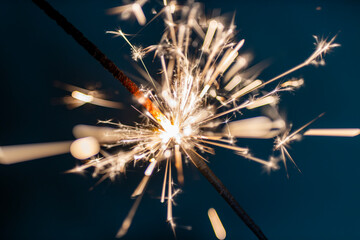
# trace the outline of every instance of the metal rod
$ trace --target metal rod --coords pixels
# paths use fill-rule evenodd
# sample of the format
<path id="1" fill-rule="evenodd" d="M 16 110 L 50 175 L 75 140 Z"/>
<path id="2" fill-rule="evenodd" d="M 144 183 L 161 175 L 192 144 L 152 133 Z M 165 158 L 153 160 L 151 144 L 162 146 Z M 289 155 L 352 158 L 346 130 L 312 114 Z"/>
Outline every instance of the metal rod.
<path id="1" fill-rule="evenodd" d="M 197 168 L 201 173 L 215 189 L 224 199 L 234 211 L 242 220 L 252 232 L 256 235 L 259 240 L 266 240 L 267 238 L 259 227 L 245 211 L 240 205 L 235 198 L 220 180 L 203 160 L 199 156 L 195 151 L 191 150 L 187 150 L 183 149 L 193 162 Z"/>

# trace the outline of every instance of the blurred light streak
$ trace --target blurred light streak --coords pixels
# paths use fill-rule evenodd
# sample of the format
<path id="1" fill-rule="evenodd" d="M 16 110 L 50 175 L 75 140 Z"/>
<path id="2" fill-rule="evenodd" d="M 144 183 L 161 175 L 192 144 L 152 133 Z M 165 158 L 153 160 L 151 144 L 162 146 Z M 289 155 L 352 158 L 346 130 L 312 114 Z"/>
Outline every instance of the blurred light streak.
<path id="1" fill-rule="evenodd" d="M 306 136 L 324 136 L 343 137 L 354 137 L 359 135 L 360 133 L 360 129 L 351 128 L 347 129 L 348 128 L 345 128 L 341 129 L 311 129 L 307 130 L 304 134 Z"/>
<path id="2" fill-rule="evenodd" d="M 215 234 L 218 239 L 221 240 L 225 239 L 226 237 L 226 233 L 225 228 L 224 228 L 222 223 L 215 209 L 214 208 L 210 208 L 208 211 L 208 216 L 210 220 L 212 226 Z"/>

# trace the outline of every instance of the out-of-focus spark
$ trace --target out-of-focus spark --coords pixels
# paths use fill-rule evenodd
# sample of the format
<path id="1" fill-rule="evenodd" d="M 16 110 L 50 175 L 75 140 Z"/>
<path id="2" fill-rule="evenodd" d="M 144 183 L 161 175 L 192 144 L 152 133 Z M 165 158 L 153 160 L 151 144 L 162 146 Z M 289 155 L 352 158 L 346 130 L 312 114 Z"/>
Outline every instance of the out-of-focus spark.
<path id="1" fill-rule="evenodd" d="M 145 187 L 146 187 L 148 182 L 150 179 L 150 175 L 145 175 L 142 179 L 138 186 L 137 187 L 132 194 L 131 197 L 134 198 L 144 193 Z"/>
<path id="2" fill-rule="evenodd" d="M 231 80 L 224 88 L 225 90 L 230 91 L 234 89 L 237 85 L 241 83 L 242 79 L 243 78 L 239 75 L 235 75 L 237 76 L 234 76 Z"/>
<path id="3" fill-rule="evenodd" d="M 143 26 L 146 22 L 146 18 L 144 14 L 140 5 L 141 4 L 135 3 L 133 4 L 132 5 L 132 10 L 139 24 Z"/>
<path id="4" fill-rule="evenodd" d="M 77 138 L 92 137 L 96 138 L 98 142 L 103 144 L 116 142 L 119 138 L 119 134 L 117 134 L 114 128 L 106 127 L 102 127 L 86 125 L 76 125 L 73 129 L 73 135 Z"/>
<path id="5" fill-rule="evenodd" d="M 203 51 L 207 52 L 212 40 L 215 33 L 216 29 L 218 25 L 217 21 L 216 20 L 212 20 L 211 22 L 210 20 L 209 26 L 206 33 L 205 38 L 203 42 L 202 51 Z"/>
<path id="6" fill-rule="evenodd" d="M 229 102 L 234 100 L 246 94 L 247 93 L 252 91 L 262 84 L 262 81 L 260 80 L 256 80 L 252 82 L 251 83 L 235 93 L 231 96 Z"/>
<path id="7" fill-rule="evenodd" d="M 94 99 L 94 97 L 90 95 L 85 94 L 78 91 L 73 91 L 71 95 L 74 98 L 81 101 L 86 102 L 88 103 L 93 101 Z"/>
<path id="8" fill-rule="evenodd" d="M 208 216 L 212 226 L 215 234 L 218 239 L 221 240 L 225 239 L 226 237 L 226 232 L 224 227 L 215 209 L 214 208 L 210 208 L 208 211 Z"/>
<path id="9" fill-rule="evenodd" d="M 261 99 L 254 101 L 251 105 L 246 108 L 248 109 L 252 109 L 260 107 L 267 105 L 276 105 L 278 100 L 278 98 L 274 96 L 269 96 L 265 97 Z"/>
<path id="10" fill-rule="evenodd" d="M 152 173 L 154 169 L 156 164 L 157 164 L 157 162 L 153 157 L 150 161 L 150 163 L 144 174 L 147 176 L 150 176 Z"/>
<path id="11" fill-rule="evenodd" d="M 87 159 L 99 153 L 100 150 L 100 146 L 98 141 L 93 137 L 84 137 L 86 138 L 81 138 L 76 140 L 71 144 L 70 149 L 71 154 L 76 158 L 82 160 Z"/>
<path id="12" fill-rule="evenodd" d="M 254 117 L 256 118 L 245 119 L 231 122 L 226 125 L 228 126 L 224 128 L 224 134 L 229 133 L 232 137 L 247 138 L 271 138 L 278 135 L 279 131 L 283 128 L 285 124 L 282 120 L 282 126 L 278 126 L 272 121 L 266 117 Z"/>
<path id="13" fill-rule="evenodd" d="M 5 146 L 0 146 L 0 164 L 12 164 L 31 160 L 48 157 L 66 153 L 70 152 L 70 147 L 73 141 L 67 141 L 65 142 L 44 143 L 30 144 L 23 145 Z"/>
<path id="14" fill-rule="evenodd" d="M 343 128 L 345 129 L 311 129 L 307 130 L 304 134 L 304 136 L 325 136 L 344 137 L 354 137 L 360 135 L 360 129 L 349 129 Z"/>
<path id="15" fill-rule="evenodd" d="M 297 88 L 301 87 L 304 83 L 304 79 L 303 78 L 297 79 L 294 78 L 290 80 L 285 82 L 280 85 L 283 88 L 289 88 L 287 87 Z"/>
<path id="16" fill-rule="evenodd" d="M 116 235 L 117 238 L 120 238 L 124 236 L 127 232 L 129 228 L 130 227 L 136 212 L 142 199 L 143 195 L 142 193 L 140 196 L 138 196 L 132 207 L 129 212 L 127 216 L 123 222 L 119 230 Z"/>
<path id="17" fill-rule="evenodd" d="M 146 24 L 146 18 L 143 11 L 142 10 L 142 6 L 148 1 L 146 0 L 138 0 L 134 2 L 134 3 L 112 8 L 108 10 L 108 14 L 116 15 L 120 15 L 120 18 L 124 20 L 129 19 L 132 13 L 135 16 L 140 26 L 141 25 L 142 26 Z"/>
<path id="18" fill-rule="evenodd" d="M 82 159 L 86 159 L 91 157 L 97 154 L 100 150 L 100 146 L 98 142 L 95 138 L 91 137 L 86 138 L 78 139 L 74 141 L 70 141 L 49 143 L 43 143 L 20 145 L 8 146 L 4 146 L 0 147 L 0 164 L 12 164 L 31 160 L 53 156 L 63 154 L 70 152 L 75 158 Z"/>
<path id="19" fill-rule="evenodd" d="M 219 63 L 216 69 L 202 90 L 200 94 L 200 98 L 203 98 L 210 88 L 219 75 L 220 74 L 224 73 L 233 62 L 238 55 L 239 50 L 243 45 L 245 41 L 243 38 L 242 40 L 238 42 L 238 43 L 234 49 L 228 49 Z"/>
<path id="20" fill-rule="evenodd" d="M 183 168 L 182 163 L 182 159 L 180 150 L 180 146 L 178 145 L 179 144 L 175 145 L 175 166 L 177 170 L 177 174 L 178 182 L 181 184 L 185 183 L 184 182 Z"/>
<path id="21" fill-rule="evenodd" d="M 69 106 L 79 107 L 87 103 L 103 107 L 119 109 L 123 108 L 122 104 L 120 103 L 104 99 L 103 100 L 104 95 L 99 92 L 94 90 L 90 90 L 82 88 L 69 84 L 67 84 L 59 82 L 55 82 L 55 86 L 56 86 L 65 90 L 71 92 L 71 97 L 65 97 L 63 98 L 63 102 Z"/>
<path id="22" fill-rule="evenodd" d="M 226 82 L 241 70 L 245 68 L 251 59 L 251 57 L 250 55 L 247 55 L 243 56 L 238 56 L 237 60 L 236 61 L 232 66 L 227 72 L 224 78 L 225 82 Z"/>
<path id="23" fill-rule="evenodd" d="M 85 94 L 78 91 L 73 91 L 72 93 L 72 97 L 85 103 L 91 103 L 91 104 L 100 106 L 104 107 L 120 109 L 122 108 L 122 104 L 120 103 L 107 100 L 95 97 L 91 95 Z"/>
<path id="24" fill-rule="evenodd" d="M 162 191 L 161 198 L 161 203 L 164 203 L 165 199 L 165 193 L 166 189 L 167 177 L 168 174 L 167 174 L 169 166 L 169 160 L 170 162 L 169 158 L 167 161 L 166 159 L 166 166 L 164 176 Z"/>

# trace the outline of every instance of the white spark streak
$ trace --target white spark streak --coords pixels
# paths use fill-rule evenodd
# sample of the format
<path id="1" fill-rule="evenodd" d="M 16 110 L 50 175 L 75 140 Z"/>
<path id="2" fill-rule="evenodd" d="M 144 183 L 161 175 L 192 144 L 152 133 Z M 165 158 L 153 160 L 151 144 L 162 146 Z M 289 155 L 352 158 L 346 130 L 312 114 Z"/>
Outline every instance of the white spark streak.
<path id="1" fill-rule="evenodd" d="M 76 138 L 93 137 L 97 139 L 99 143 L 112 143 L 116 142 L 119 138 L 119 134 L 117 134 L 114 128 L 104 127 L 100 127 L 85 125 L 76 125 L 73 129 L 73 134 Z"/>
<path id="2" fill-rule="evenodd" d="M 135 3 L 133 4 L 132 5 L 132 10 L 139 24 L 143 26 L 146 22 L 146 18 L 144 14 L 140 5 L 141 4 Z"/>
<path id="3" fill-rule="evenodd" d="M 122 104 L 120 103 L 104 99 L 103 100 L 104 94 L 102 94 L 98 91 L 85 89 L 72 85 L 59 82 L 56 82 L 55 85 L 56 86 L 65 90 L 71 92 L 71 97 L 67 96 L 63 98 L 63 102 L 69 106 L 67 107 L 74 108 L 79 107 L 87 103 L 99 106 L 110 108 L 120 109 L 122 108 Z"/>
<path id="4" fill-rule="evenodd" d="M 240 97 L 250 92 L 255 89 L 262 84 L 262 81 L 260 80 L 256 80 L 252 82 L 248 85 L 235 93 L 231 96 L 230 101 L 231 101 Z"/>
<path id="5" fill-rule="evenodd" d="M 70 151 L 70 146 L 72 143 L 72 141 L 68 141 L 64 142 L 45 143 L 31 144 L 22 145 L 6 146 L 0 146 L 0 164 L 12 164 L 32 160 L 67 153 Z"/>
<path id="6" fill-rule="evenodd" d="M 277 131 L 273 131 L 276 133 L 272 133 L 272 131 L 274 127 L 273 121 L 266 117 L 256 117 L 254 118 L 246 119 L 230 122 L 223 130 L 225 134 L 229 132 L 233 137 L 250 138 L 271 138 L 277 135 L 278 133 Z"/>
<path id="7" fill-rule="evenodd" d="M 72 95 L 72 97 L 81 101 L 86 102 L 92 102 L 94 100 L 93 96 L 82 93 L 78 91 L 73 91 L 71 95 Z"/>
<path id="8" fill-rule="evenodd" d="M 247 109 L 252 109 L 267 105 L 275 105 L 277 102 L 278 100 L 279 99 L 273 96 L 267 96 L 267 97 L 260 99 L 255 100 L 252 104 L 247 107 Z"/>
<path id="9" fill-rule="evenodd" d="M 210 208 L 208 211 L 208 216 L 212 226 L 215 234 L 218 239 L 221 240 L 225 239 L 226 237 L 226 233 L 225 228 L 224 228 L 222 223 L 215 209 L 214 208 Z"/>
<path id="10" fill-rule="evenodd" d="M 237 73 L 241 70 L 246 67 L 250 59 L 250 56 L 239 56 L 237 59 L 236 63 L 234 64 L 226 74 L 224 78 L 225 83 L 226 82 Z M 225 90 L 227 90 L 226 88 Z"/>
<path id="11" fill-rule="evenodd" d="M 360 135 L 360 129 L 309 129 L 303 134 L 306 136 L 325 136 L 344 137 L 354 137 Z"/>
<path id="12" fill-rule="evenodd" d="M 131 225 L 132 221 L 139 206 L 143 195 L 140 195 L 136 200 L 129 212 L 127 216 L 123 222 L 122 225 L 117 234 L 116 237 L 119 238 L 123 237 L 127 232 Z"/>
<path id="13" fill-rule="evenodd" d="M 150 178 L 150 176 L 149 175 L 145 175 L 142 180 L 137 187 L 131 196 L 133 198 L 143 194 L 146 186 Z"/>
<path id="14" fill-rule="evenodd" d="M 206 33 L 202 48 L 203 51 L 207 52 L 208 50 L 214 35 L 217 27 L 218 25 L 216 20 L 212 20 L 211 22 L 210 20 L 209 26 Z"/>
<path id="15" fill-rule="evenodd" d="M 231 81 L 223 88 L 228 91 L 232 91 L 242 80 L 242 77 L 240 75 L 236 75 L 235 77 L 231 79 Z"/>
<path id="16" fill-rule="evenodd" d="M 297 88 L 301 87 L 304 83 L 304 79 L 300 78 L 301 79 L 292 79 L 281 84 L 280 86 L 284 88 L 290 87 Z"/>
<path id="17" fill-rule="evenodd" d="M 157 162 L 153 157 L 150 161 L 150 163 L 145 172 L 143 173 L 147 176 L 151 176 L 155 167 L 155 166 L 157 163 Z"/>
<path id="18" fill-rule="evenodd" d="M 180 146 L 177 144 L 174 149 L 175 153 L 175 166 L 177 170 L 178 180 L 179 183 L 182 184 L 184 183 L 183 169 L 182 162 L 181 154 L 180 150 Z"/>
<path id="19" fill-rule="evenodd" d="M 142 6 L 148 1 L 146 0 L 138 0 L 134 2 L 134 3 L 109 9 L 107 14 L 118 15 L 122 18 L 121 19 L 125 20 L 130 18 L 131 14 L 134 14 L 139 24 L 140 25 L 144 26 L 146 22 L 146 18 L 142 9 Z"/>

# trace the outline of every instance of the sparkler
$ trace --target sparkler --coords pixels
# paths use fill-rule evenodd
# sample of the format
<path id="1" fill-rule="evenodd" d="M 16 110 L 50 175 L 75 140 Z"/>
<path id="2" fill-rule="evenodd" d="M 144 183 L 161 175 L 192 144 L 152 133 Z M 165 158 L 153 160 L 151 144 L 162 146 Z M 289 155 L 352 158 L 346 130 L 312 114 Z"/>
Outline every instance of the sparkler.
<path id="1" fill-rule="evenodd" d="M 310 129 L 304 133 L 304 136 L 331 136 L 350 137 L 354 137 L 359 135 L 360 133 L 360 129 Z"/>
<path id="2" fill-rule="evenodd" d="M 118 174 L 124 172 L 130 163 L 147 162 L 148 166 L 140 183 L 131 196 L 138 198 L 118 233 L 118 237 L 126 234 L 150 179 L 156 166 L 162 164 L 166 166 L 165 170 L 161 202 L 167 201 L 167 219 L 174 230 L 176 225 L 172 213 L 173 200 L 178 191 L 173 184 L 172 166 L 175 165 L 179 182 L 184 183 L 182 160 L 187 157 L 211 183 L 259 239 L 267 239 L 262 232 L 245 212 L 226 188 L 208 167 L 201 153 L 214 153 L 214 147 L 223 147 L 234 151 L 239 155 L 261 164 L 268 170 L 278 170 L 279 158 L 271 157 L 267 160 L 260 159 L 252 155 L 249 149 L 235 145 L 236 138 L 276 138 L 275 150 L 281 150 L 281 159 L 286 163 L 285 155 L 293 161 L 285 147 L 309 124 L 290 134 L 283 119 L 263 116 L 235 121 L 230 121 L 231 116 L 235 116 L 237 112 L 268 106 L 278 117 L 276 106 L 280 92 L 292 90 L 302 85 L 303 80 L 292 79 L 278 85 L 266 93 L 259 90 L 305 66 L 324 64 L 323 55 L 339 44 L 334 43 L 335 37 L 328 40 L 316 38 L 316 50 L 302 63 L 267 81 L 258 79 L 256 74 L 248 76 L 241 71 L 248 63 L 247 57 L 238 55 L 244 41 L 235 42 L 235 26 L 232 21 L 229 25 L 221 18 L 206 19 L 201 12 L 201 5 L 197 3 L 182 6 L 172 2 L 168 3 L 164 0 L 164 6 L 157 16 L 164 16 L 166 28 L 159 44 L 143 48 L 133 46 L 121 30 L 107 32 L 123 38 L 132 48 L 133 58 L 140 61 L 148 75 L 149 85 L 141 88 L 137 86 L 126 76 L 101 52 L 61 15 L 43 0 L 32 0 L 51 17 L 125 86 L 144 108 L 144 112 L 140 111 L 145 118 L 144 122 L 135 126 L 129 126 L 109 121 L 101 121 L 108 127 L 77 126 L 74 130 L 75 137 L 93 137 L 104 146 L 101 150 L 95 144 L 88 156 L 100 151 L 100 155 L 73 170 L 80 171 L 94 166 L 94 174 L 113 179 Z M 146 20 L 141 8 L 145 1 L 137 1 L 124 8 L 119 8 L 112 13 L 121 13 L 123 18 L 127 19 L 129 14 L 134 14 L 140 25 L 144 25 Z M 150 74 L 142 59 L 152 51 L 154 56 L 159 58 L 161 69 L 161 76 L 159 80 Z M 357 128 L 355 132 L 350 130 L 309 132 L 305 135 L 323 135 L 354 136 L 359 134 Z M 94 97 L 81 91 L 73 90 L 72 97 L 83 102 L 94 102 Z M 110 154 L 105 148 L 115 147 L 130 146 L 132 150 Z M 77 157 L 82 159 L 87 157 L 81 154 Z"/>

